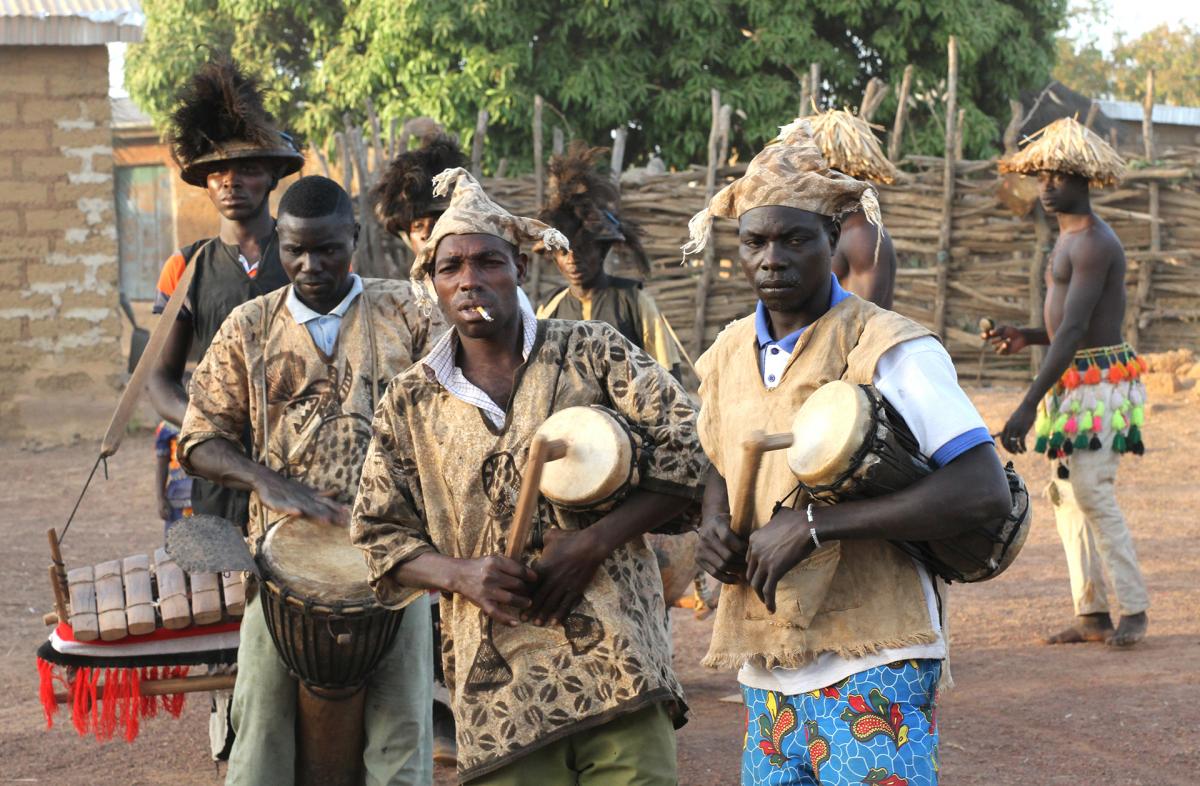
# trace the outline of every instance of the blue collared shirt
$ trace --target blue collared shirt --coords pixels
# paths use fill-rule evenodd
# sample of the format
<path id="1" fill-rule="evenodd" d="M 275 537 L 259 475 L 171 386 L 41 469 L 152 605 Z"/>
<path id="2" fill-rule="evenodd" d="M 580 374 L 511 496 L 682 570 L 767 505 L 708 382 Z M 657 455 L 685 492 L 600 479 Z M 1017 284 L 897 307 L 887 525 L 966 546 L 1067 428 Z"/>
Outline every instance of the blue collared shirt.
<path id="1" fill-rule="evenodd" d="M 760 299 L 756 304 L 755 322 L 756 334 L 759 351 L 760 370 L 766 387 L 774 389 L 779 383 L 784 369 L 799 339 L 808 326 L 803 327 L 777 340 L 772 337 L 769 316 L 766 308 Z M 843 289 L 835 276 L 831 274 L 832 284 L 828 309 L 832 308 L 847 298 L 850 293 Z"/>
<path id="2" fill-rule="evenodd" d="M 339 304 L 327 314 L 322 314 L 313 310 L 303 303 L 296 294 L 293 286 L 289 286 L 286 305 L 296 322 L 306 327 L 318 348 L 327 356 L 332 355 L 339 334 L 342 319 L 355 300 L 363 291 L 362 279 L 356 274 L 351 273 L 352 282 L 351 289 Z"/>

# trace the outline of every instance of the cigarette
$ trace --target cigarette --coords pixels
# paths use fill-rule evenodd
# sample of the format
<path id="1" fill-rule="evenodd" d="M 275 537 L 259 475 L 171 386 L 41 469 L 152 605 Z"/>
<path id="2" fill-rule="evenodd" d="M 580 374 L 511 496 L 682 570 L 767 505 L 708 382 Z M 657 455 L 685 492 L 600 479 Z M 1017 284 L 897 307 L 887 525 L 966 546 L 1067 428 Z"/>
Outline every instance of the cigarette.
<path id="1" fill-rule="evenodd" d="M 483 306 L 477 306 L 475 309 L 486 321 L 491 322 L 495 320 L 493 318 Z"/>

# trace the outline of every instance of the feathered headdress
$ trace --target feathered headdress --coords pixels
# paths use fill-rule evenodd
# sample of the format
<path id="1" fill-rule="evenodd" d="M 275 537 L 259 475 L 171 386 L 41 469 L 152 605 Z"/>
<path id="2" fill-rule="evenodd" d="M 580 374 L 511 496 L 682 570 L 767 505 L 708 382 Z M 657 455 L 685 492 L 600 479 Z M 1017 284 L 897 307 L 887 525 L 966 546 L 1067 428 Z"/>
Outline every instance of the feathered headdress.
<path id="1" fill-rule="evenodd" d="M 1087 178 L 1093 187 L 1101 188 L 1115 185 L 1124 176 L 1125 164 L 1122 158 L 1105 140 L 1072 117 L 1065 117 L 1051 123 L 1028 137 L 1025 146 L 1020 151 L 1000 160 L 998 168 L 1001 173 L 1035 174 L 1041 171 L 1059 171 Z"/>
<path id="2" fill-rule="evenodd" d="M 409 275 L 423 309 L 431 306 L 434 300 L 429 271 L 440 241 L 447 236 L 462 234 L 488 234 L 499 237 L 517 247 L 526 242 L 540 242 L 550 249 L 570 250 L 569 241 L 561 232 L 534 218 L 515 216 L 493 201 L 465 168 L 459 167 L 442 172 L 433 178 L 433 196 L 440 197 L 450 196 L 450 204 L 438 220 L 423 250 L 415 258 Z"/>
<path id="3" fill-rule="evenodd" d="M 700 253 L 708 243 L 713 218 L 736 219 L 749 210 L 765 206 L 785 206 L 834 217 L 861 209 L 869 223 L 877 227 L 882 225 L 877 193 L 869 184 L 829 168 L 814 140 L 811 127 L 807 119 L 800 118 L 781 128 L 779 135 L 751 160 L 744 175 L 716 193 L 706 208 L 693 216 L 688 225 L 689 241 L 682 246 L 685 257 Z"/>
<path id="4" fill-rule="evenodd" d="M 539 219 L 559 230 L 576 245 L 588 242 L 610 242 L 616 244 L 619 253 L 626 252 L 633 263 L 647 276 L 650 271 L 649 260 L 641 244 L 640 226 L 619 214 L 619 192 L 612 180 L 597 168 L 596 159 L 607 150 L 600 147 L 593 148 L 576 139 L 564 155 L 555 156 L 550 160 L 547 193 L 547 206 L 539 213 Z"/>
<path id="5" fill-rule="evenodd" d="M 303 167 L 304 159 L 291 138 L 277 129 L 271 116 L 264 107 L 257 80 L 242 73 L 231 60 L 222 59 L 209 62 L 202 66 L 182 92 L 179 103 L 171 115 L 167 137 L 173 158 L 180 167 L 183 180 L 192 185 L 203 186 L 208 172 L 215 163 L 252 157 L 278 161 L 280 177 L 296 172 Z"/>
<path id="6" fill-rule="evenodd" d="M 398 236 L 418 218 L 445 210 L 449 204 L 448 197 L 435 197 L 433 193 L 433 177 L 448 169 L 468 167 L 467 158 L 454 140 L 440 133 L 418 149 L 402 153 L 392 161 L 372 191 L 372 197 L 377 218 L 388 232 Z"/>

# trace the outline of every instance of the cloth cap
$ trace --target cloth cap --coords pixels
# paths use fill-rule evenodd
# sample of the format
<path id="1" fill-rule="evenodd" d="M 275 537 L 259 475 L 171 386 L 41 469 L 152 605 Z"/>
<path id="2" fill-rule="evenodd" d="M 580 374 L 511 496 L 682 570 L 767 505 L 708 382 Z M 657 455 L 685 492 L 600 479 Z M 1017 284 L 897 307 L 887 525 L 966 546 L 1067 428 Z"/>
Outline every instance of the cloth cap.
<path id="1" fill-rule="evenodd" d="M 441 197 L 453 191 L 447 210 L 438 218 L 427 243 L 420 254 L 416 256 L 409 275 L 420 298 L 435 301 L 429 269 L 441 240 L 450 235 L 473 234 L 489 234 L 501 238 L 518 247 L 523 243 L 541 241 L 547 249 L 570 250 L 569 241 L 561 232 L 534 218 L 515 216 L 489 198 L 475 178 L 465 168 L 457 167 L 442 172 L 433 178 L 433 192 L 435 197 Z"/>
<path id="2" fill-rule="evenodd" d="M 779 135 L 751 160 L 744 175 L 716 193 L 706 208 L 693 216 L 689 223 L 689 241 L 682 246 L 685 257 L 700 253 L 709 242 L 712 218 L 737 219 L 751 209 L 767 206 L 784 206 L 835 217 L 860 209 L 872 225 L 882 228 L 877 193 L 869 184 L 829 168 L 814 139 L 809 121 L 801 118 L 781 128 Z"/>

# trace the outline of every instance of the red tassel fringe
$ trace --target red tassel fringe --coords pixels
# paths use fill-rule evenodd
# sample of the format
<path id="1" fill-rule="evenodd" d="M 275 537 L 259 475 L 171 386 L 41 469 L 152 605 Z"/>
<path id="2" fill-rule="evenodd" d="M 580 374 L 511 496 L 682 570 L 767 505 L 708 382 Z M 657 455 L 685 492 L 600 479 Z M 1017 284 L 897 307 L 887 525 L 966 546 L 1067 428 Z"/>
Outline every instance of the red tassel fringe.
<path id="1" fill-rule="evenodd" d="M 80 736 L 86 736 L 90 731 L 100 741 L 110 740 L 119 728 L 126 742 L 132 742 L 139 735 L 141 719 L 158 716 L 159 697 L 142 695 L 141 684 L 148 680 L 185 678 L 190 670 L 187 666 L 161 667 L 138 668 L 76 668 L 70 681 L 52 664 L 39 658 L 37 664 L 39 679 L 39 697 L 46 719 L 47 728 L 51 728 L 59 707 L 55 694 L 55 683 L 61 684 L 70 698 L 72 724 Z M 161 708 L 173 717 L 179 718 L 184 707 L 186 694 L 161 695 Z"/>

